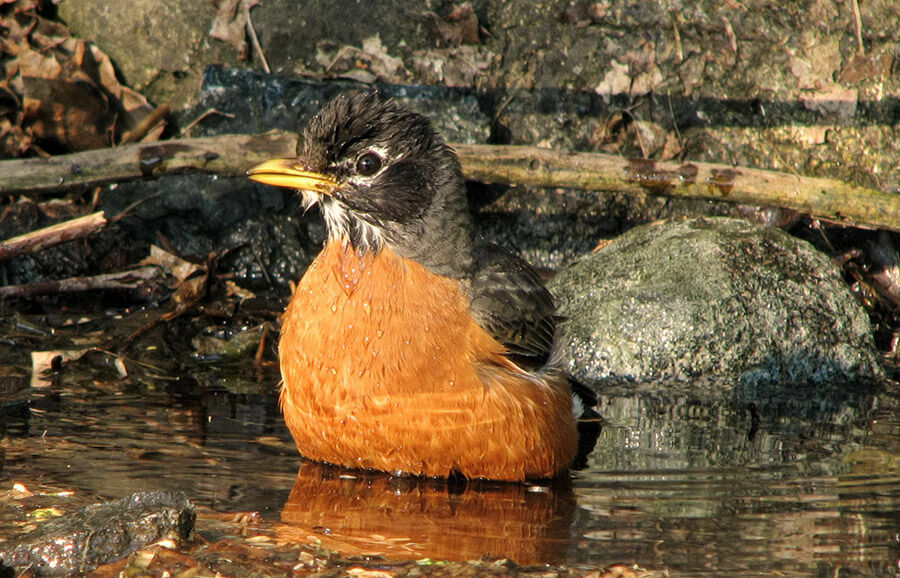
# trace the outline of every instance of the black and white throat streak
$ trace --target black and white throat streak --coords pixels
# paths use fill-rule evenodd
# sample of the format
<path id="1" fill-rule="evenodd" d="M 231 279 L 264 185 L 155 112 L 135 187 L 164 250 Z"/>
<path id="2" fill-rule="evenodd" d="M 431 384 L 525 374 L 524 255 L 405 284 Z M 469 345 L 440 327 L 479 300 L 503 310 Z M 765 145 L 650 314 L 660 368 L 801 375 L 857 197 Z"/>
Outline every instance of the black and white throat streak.
<path id="1" fill-rule="evenodd" d="M 377 254 L 384 248 L 385 242 L 382 230 L 374 224 L 366 220 L 365 217 L 351 210 L 335 198 L 326 196 L 324 197 L 304 191 L 304 206 L 308 208 L 318 202 L 325 220 L 329 241 L 339 241 L 344 245 L 350 244 L 358 253 L 369 252 Z"/>

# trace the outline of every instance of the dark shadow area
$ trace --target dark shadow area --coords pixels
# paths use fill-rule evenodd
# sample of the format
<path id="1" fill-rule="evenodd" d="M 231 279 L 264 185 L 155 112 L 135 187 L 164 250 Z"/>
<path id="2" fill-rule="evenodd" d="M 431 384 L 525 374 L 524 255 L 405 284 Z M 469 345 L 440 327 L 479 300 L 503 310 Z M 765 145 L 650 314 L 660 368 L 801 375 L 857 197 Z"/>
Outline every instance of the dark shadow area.
<path id="1" fill-rule="evenodd" d="M 705 97 L 686 97 L 668 94 L 653 94 L 634 101 L 625 96 L 615 96 L 607 102 L 601 95 L 592 92 L 550 88 L 496 92 L 481 92 L 471 88 L 414 85 L 368 84 L 338 80 L 319 82 L 261 73 L 249 70 L 212 66 L 206 69 L 200 104 L 183 115 L 184 120 L 194 118 L 205 110 L 214 109 L 233 113 L 233 118 L 217 115 L 208 116 L 199 126 L 199 134 L 210 135 L 234 132 L 261 132 L 274 129 L 297 131 L 328 101 L 344 90 L 378 90 L 387 97 L 401 99 L 418 112 L 428 115 L 449 142 L 473 142 L 459 137 L 467 123 L 481 121 L 492 129 L 475 142 L 509 144 L 511 137 L 503 122 L 504 117 L 557 117 L 568 123 L 580 123 L 602 118 L 623 110 L 644 110 L 657 121 L 682 130 L 692 127 L 770 127 L 784 125 L 839 125 L 838 117 L 811 110 L 801 101 L 784 101 L 761 99 L 724 99 Z M 879 101 L 859 100 L 850 125 L 857 126 L 891 124 L 900 118 L 900 99 L 888 96 Z M 816 106 L 825 111 L 841 103 L 817 102 Z"/>

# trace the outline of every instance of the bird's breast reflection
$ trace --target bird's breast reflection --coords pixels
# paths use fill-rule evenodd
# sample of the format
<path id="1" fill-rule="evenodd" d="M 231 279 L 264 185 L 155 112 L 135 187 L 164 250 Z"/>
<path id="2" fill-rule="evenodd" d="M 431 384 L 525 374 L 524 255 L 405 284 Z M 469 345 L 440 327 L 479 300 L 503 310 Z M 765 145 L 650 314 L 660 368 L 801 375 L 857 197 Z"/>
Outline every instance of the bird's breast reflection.
<path id="1" fill-rule="evenodd" d="M 562 562 L 569 547 L 571 526 L 576 506 L 571 485 L 565 480 L 539 485 L 478 481 L 451 481 L 428 478 L 400 478 L 381 473 L 348 470 L 311 462 L 302 462 L 292 490 L 282 510 L 279 536 L 282 540 L 301 543 L 317 542 L 346 556 L 362 555 L 398 559 L 417 559 L 426 558 L 455 561 L 487 558 L 509 558 L 521 564 Z"/>

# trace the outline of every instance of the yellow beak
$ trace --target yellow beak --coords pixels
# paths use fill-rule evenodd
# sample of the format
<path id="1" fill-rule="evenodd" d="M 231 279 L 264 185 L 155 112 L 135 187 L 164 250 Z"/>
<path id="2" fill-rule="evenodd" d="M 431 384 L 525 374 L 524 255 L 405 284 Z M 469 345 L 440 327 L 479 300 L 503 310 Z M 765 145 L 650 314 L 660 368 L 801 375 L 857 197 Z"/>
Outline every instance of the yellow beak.
<path id="1" fill-rule="evenodd" d="M 249 178 L 258 182 L 270 185 L 309 191 L 330 195 L 338 188 L 338 182 L 330 176 L 319 173 L 302 170 L 295 159 L 278 159 L 268 160 L 251 168 L 246 172 Z"/>

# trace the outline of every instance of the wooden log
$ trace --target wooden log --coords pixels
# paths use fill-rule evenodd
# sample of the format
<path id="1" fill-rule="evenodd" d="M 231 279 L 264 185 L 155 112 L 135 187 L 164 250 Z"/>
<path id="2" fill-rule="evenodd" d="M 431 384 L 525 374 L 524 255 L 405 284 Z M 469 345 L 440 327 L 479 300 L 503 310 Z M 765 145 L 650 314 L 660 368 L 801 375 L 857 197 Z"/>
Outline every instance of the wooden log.
<path id="1" fill-rule="evenodd" d="M 535 186 L 657 194 L 664 196 L 714 200 L 753 205 L 783 207 L 838 223 L 900 231 L 900 195 L 890 194 L 828 178 L 805 177 L 783 172 L 711 163 L 681 163 L 622 158 L 604 154 L 567 152 L 521 146 L 455 145 L 464 171 L 471 180 L 502 184 L 526 184 Z"/>
<path id="2" fill-rule="evenodd" d="M 183 172 L 204 172 L 235 176 L 241 175 L 252 165 L 270 158 L 292 156 L 296 148 L 296 136 L 280 132 L 258 135 L 234 135 L 130 144 L 108 149 L 99 149 L 51 157 L 0 161 L 0 193 L 48 193 L 76 186 L 96 185 Z"/>
<path id="3" fill-rule="evenodd" d="M 527 146 L 470 145 L 455 144 L 466 178 L 487 183 L 653 194 L 677 197 L 707 199 L 752 205 L 783 207 L 842 224 L 900 231 L 900 196 L 826 178 L 805 177 L 783 172 L 710 163 L 690 162 L 677 163 L 623 158 L 606 154 L 557 151 Z M 293 156 L 297 141 L 296 135 L 277 131 L 260 135 L 231 135 L 130 145 L 42 159 L 0 161 L 0 193 L 42 193 L 76 185 L 93 185 L 188 171 L 212 172 L 232 176 L 243 175 L 250 166 L 270 158 Z"/>

